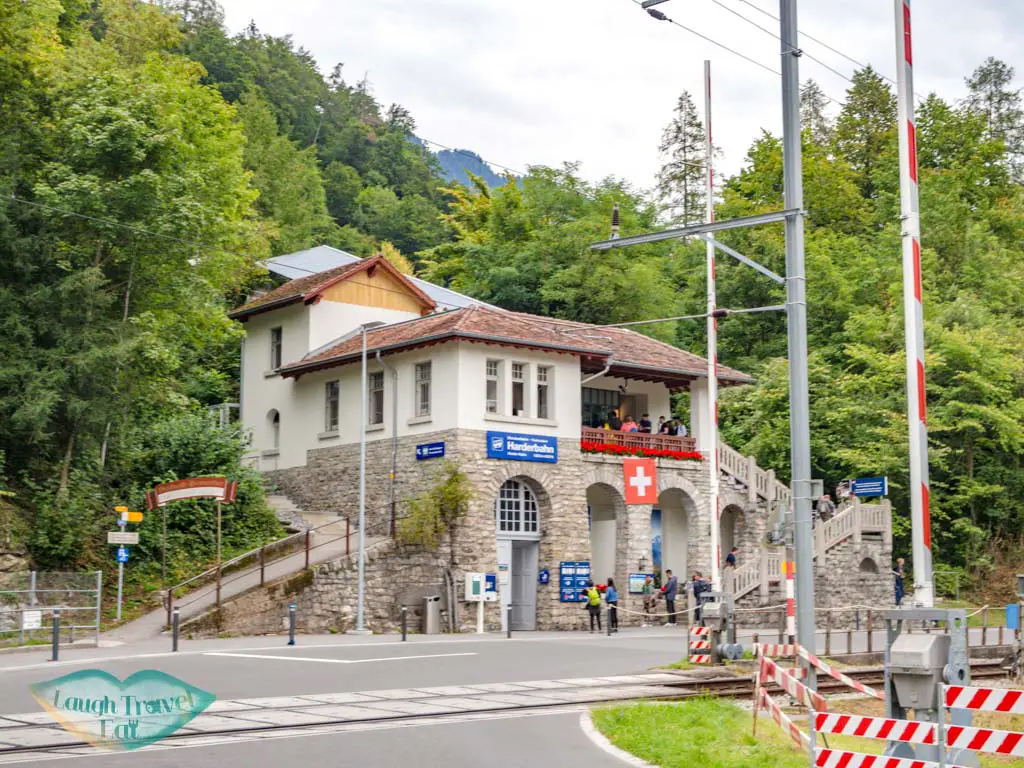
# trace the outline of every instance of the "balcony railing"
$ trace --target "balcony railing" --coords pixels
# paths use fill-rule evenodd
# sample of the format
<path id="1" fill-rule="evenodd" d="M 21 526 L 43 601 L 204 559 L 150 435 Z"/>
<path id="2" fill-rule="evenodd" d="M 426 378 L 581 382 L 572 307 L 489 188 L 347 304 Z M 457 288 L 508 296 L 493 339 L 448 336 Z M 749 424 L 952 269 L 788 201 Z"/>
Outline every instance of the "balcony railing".
<path id="1" fill-rule="evenodd" d="M 658 450 L 683 451 L 696 451 L 696 440 L 691 437 L 683 437 L 644 433 L 600 429 L 583 427 L 581 437 L 582 441 L 611 445 Z"/>

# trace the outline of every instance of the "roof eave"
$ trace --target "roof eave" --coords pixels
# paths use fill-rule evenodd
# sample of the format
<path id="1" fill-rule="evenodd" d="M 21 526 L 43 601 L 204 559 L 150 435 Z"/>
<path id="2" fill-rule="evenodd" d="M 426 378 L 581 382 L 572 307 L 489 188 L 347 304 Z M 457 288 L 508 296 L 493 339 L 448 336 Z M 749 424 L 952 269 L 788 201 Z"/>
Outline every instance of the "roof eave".
<path id="1" fill-rule="evenodd" d="M 303 293 L 284 297 L 247 309 L 243 306 L 228 313 L 229 319 L 244 321 L 250 317 L 287 306 L 302 301 L 304 297 Z"/>

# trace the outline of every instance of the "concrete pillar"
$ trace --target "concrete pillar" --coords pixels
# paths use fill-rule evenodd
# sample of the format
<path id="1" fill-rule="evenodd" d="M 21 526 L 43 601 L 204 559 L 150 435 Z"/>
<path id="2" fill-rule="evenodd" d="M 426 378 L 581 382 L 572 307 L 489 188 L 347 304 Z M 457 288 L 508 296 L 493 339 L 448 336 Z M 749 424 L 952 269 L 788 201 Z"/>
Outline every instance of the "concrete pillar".
<path id="1" fill-rule="evenodd" d="M 747 500 L 752 509 L 756 509 L 757 503 L 756 476 L 758 469 L 755 457 L 753 456 L 747 456 Z"/>
<path id="2" fill-rule="evenodd" d="M 699 379 L 692 382 L 690 386 L 690 434 L 695 438 L 697 451 L 708 451 L 708 444 L 711 438 L 713 426 L 710 421 L 708 409 L 708 385 L 706 379 Z"/>

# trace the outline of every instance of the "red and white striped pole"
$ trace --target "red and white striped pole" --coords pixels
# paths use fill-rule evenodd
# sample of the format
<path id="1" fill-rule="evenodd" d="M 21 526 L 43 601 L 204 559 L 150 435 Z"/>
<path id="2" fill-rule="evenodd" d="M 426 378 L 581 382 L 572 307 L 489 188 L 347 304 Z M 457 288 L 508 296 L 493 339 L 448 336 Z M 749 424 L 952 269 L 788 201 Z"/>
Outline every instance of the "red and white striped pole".
<path id="1" fill-rule="evenodd" d="M 711 551 L 710 568 L 711 582 L 717 591 L 726 591 L 726 586 L 721 581 L 721 561 L 719 487 L 718 413 L 717 346 L 717 320 L 713 315 L 717 305 L 714 244 L 707 242 L 706 248 L 707 290 L 707 330 L 708 398 L 710 434 L 706 444 L 708 449 L 710 529 L 710 543 Z M 706 216 L 709 223 L 714 222 L 714 179 L 711 111 L 711 61 L 704 60 L 705 99 L 705 157 L 707 181 L 706 198 Z"/>
<path id="2" fill-rule="evenodd" d="M 910 0 L 895 0 L 897 73 L 903 274 L 909 444 L 913 571 L 914 575 L 914 601 L 917 606 L 930 607 L 934 606 L 929 499 L 928 447 L 926 419 L 925 358 L 922 294 L 918 174 L 913 94 L 913 68 Z"/>
<path id="3" fill-rule="evenodd" d="M 786 615 L 786 631 L 788 643 L 794 643 L 796 631 L 795 622 L 795 590 L 794 586 L 795 570 L 795 561 L 788 559 L 783 562 L 785 581 Z M 816 649 L 810 649 L 812 653 Z"/>

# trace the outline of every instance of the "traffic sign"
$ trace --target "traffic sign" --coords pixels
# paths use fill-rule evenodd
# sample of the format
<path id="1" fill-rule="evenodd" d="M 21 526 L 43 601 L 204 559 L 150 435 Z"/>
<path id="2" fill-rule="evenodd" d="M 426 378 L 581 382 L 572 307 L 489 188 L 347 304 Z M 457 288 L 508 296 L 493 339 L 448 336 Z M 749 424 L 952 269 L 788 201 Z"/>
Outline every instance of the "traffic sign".
<path id="1" fill-rule="evenodd" d="M 117 555 L 117 563 L 127 563 L 129 559 L 129 549 L 123 546 L 118 548 Z"/>
<path id="2" fill-rule="evenodd" d="M 110 531 L 107 537 L 108 544 L 125 545 L 137 545 L 139 542 L 139 532 L 120 532 Z"/>

